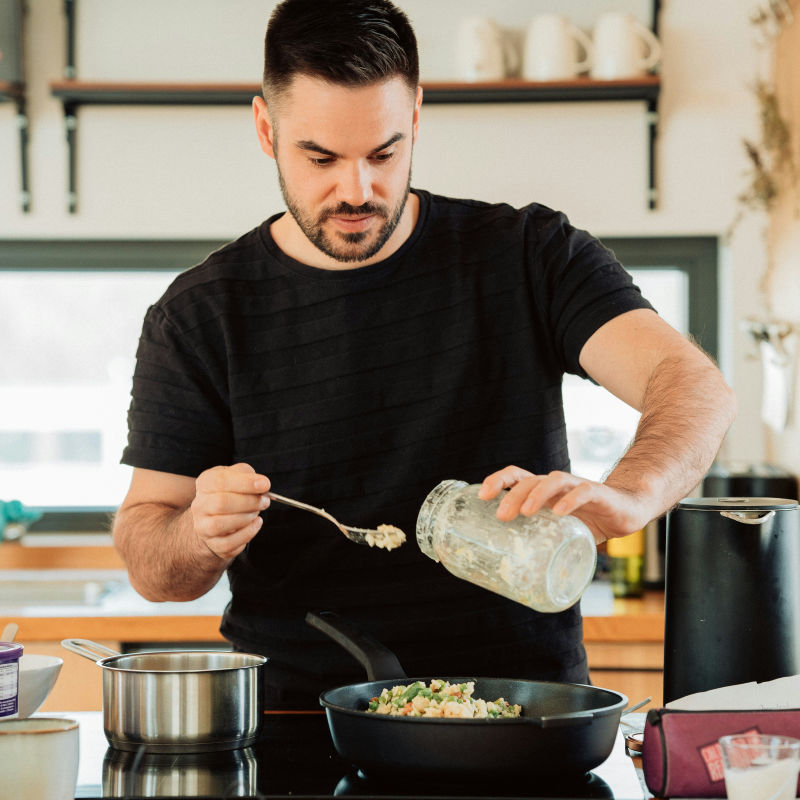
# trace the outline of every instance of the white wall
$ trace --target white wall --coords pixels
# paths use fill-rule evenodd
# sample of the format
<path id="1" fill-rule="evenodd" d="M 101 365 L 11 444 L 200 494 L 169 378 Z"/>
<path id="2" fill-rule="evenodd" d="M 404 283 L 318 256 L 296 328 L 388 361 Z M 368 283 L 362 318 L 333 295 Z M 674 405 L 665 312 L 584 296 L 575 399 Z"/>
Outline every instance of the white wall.
<path id="1" fill-rule="evenodd" d="M 646 120 L 643 103 L 431 105 L 424 110 L 415 159 L 414 184 L 439 192 L 522 204 L 535 200 L 566 211 L 574 223 L 599 235 L 721 235 L 733 219 L 746 165 L 741 139 L 756 132 L 757 117 L 749 88 L 762 61 L 748 19 L 754 4 L 745 0 L 666 0 L 660 17 L 664 59 L 658 154 L 659 209 L 647 210 Z M 27 75 L 30 99 L 32 212 L 24 215 L 18 208 L 17 134 L 12 104 L 0 105 L 0 149 L 3 177 L 0 183 L 0 238 L 71 237 L 234 237 L 282 207 L 272 163 L 258 150 L 248 107 L 83 108 L 79 111 L 78 150 L 79 211 L 71 216 L 66 210 L 66 154 L 61 107 L 49 94 L 48 83 L 61 78 L 64 60 L 64 21 L 61 0 L 28 0 Z M 260 82 L 263 29 L 273 2 L 259 0 L 78 0 L 78 78 L 85 80 L 200 81 Z M 764 456 L 764 433 L 759 418 L 760 366 L 738 326 L 741 318 L 756 312 L 756 287 L 763 262 L 759 220 L 751 217 L 722 248 L 722 367 L 739 395 L 740 415 L 725 444 L 726 457 L 756 461 Z M 481 0 L 400 0 L 419 31 L 424 81 L 454 77 L 452 40 L 456 17 L 488 8 Z M 600 9 L 625 7 L 649 22 L 648 1 L 502 0 L 492 5 L 492 14 L 504 28 L 521 31 L 534 12 L 558 9 L 588 30 Z"/>

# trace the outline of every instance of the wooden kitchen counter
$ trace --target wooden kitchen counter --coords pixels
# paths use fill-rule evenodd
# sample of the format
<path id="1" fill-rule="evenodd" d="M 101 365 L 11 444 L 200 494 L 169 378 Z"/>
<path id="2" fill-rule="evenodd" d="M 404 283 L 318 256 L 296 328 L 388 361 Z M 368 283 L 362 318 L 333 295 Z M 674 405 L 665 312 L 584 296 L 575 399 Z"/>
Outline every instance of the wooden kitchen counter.
<path id="1" fill-rule="evenodd" d="M 647 591 L 642 598 L 626 598 L 613 600 L 613 614 L 606 616 L 594 616 L 588 615 L 584 617 L 584 641 L 653 642 L 663 643 L 664 631 L 664 591 Z"/>
<path id="2" fill-rule="evenodd" d="M 64 638 L 81 638 L 95 640 L 110 640 L 127 643 L 146 642 L 163 642 L 167 643 L 224 641 L 219 632 L 220 616 L 114 616 L 92 617 L 87 609 L 87 616 L 53 617 L 17 616 L 13 619 L 19 626 L 18 640 L 25 643 L 59 641 Z"/>
<path id="3" fill-rule="evenodd" d="M 661 706 L 663 701 L 664 628 L 665 624 L 663 591 L 652 591 L 639 598 L 614 599 L 612 614 L 605 616 L 584 616 L 584 641 L 589 663 L 591 680 L 594 685 L 618 691 L 626 695 L 631 705 L 651 696 L 652 701 L 644 710 Z"/>
<path id="4" fill-rule="evenodd" d="M 73 631 L 72 636 L 86 638 L 113 639 L 126 642 L 149 641 L 222 641 L 218 630 L 220 615 L 186 616 L 182 615 L 122 616 L 91 616 L 91 610 L 87 609 L 86 615 L 70 617 L 45 617 L 27 616 L 15 619 L 20 626 L 21 635 L 28 641 L 45 641 L 63 637 L 65 631 Z M 664 592 L 647 592 L 643 598 L 615 600 L 613 612 L 610 616 L 584 616 L 584 640 L 587 644 L 606 642 L 663 644 L 664 630 Z"/>

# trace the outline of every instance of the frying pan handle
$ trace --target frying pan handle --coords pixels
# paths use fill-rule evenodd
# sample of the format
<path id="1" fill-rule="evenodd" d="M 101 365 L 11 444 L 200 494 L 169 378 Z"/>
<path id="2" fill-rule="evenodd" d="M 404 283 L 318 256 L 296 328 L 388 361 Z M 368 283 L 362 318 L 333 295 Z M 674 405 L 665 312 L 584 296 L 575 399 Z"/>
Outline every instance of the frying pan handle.
<path id="1" fill-rule="evenodd" d="M 120 655 L 119 651 L 116 651 L 91 641 L 83 639 L 64 639 L 60 644 L 65 648 L 74 653 L 96 662 L 102 657 Z"/>
<path id="2" fill-rule="evenodd" d="M 573 727 L 590 724 L 595 719 L 595 713 L 591 711 L 575 712 L 552 717 L 540 717 L 535 721 L 540 724 L 542 728 Z"/>
<path id="3" fill-rule="evenodd" d="M 320 631 L 337 643 L 358 660 L 365 669 L 369 681 L 408 677 L 394 653 L 379 642 L 371 638 L 354 623 L 341 617 L 333 611 L 307 612 L 305 619 L 306 623 Z"/>

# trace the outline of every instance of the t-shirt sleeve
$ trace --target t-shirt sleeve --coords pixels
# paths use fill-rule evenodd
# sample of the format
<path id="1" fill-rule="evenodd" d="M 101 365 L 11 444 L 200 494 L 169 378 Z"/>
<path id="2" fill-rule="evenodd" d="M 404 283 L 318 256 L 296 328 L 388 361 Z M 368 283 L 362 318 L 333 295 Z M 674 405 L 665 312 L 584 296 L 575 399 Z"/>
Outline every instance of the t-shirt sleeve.
<path id="1" fill-rule="evenodd" d="M 214 360 L 209 354 L 193 349 L 190 336 L 178 330 L 159 306 L 148 308 L 138 346 L 128 417 L 128 440 L 121 462 L 132 466 L 194 477 L 211 466 L 231 463 L 233 456 L 232 434 L 227 401 L 218 388 L 222 383 L 213 366 Z"/>
<path id="2" fill-rule="evenodd" d="M 619 315 L 640 308 L 653 309 L 612 251 L 589 233 L 572 227 L 563 214 L 557 213 L 537 228 L 531 255 L 541 313 L 546 317 L 554 349 L 565 371 L 585 378 L 589 377 L 580 366 L 579 355 L 587 340 L 604 324 Z"/>

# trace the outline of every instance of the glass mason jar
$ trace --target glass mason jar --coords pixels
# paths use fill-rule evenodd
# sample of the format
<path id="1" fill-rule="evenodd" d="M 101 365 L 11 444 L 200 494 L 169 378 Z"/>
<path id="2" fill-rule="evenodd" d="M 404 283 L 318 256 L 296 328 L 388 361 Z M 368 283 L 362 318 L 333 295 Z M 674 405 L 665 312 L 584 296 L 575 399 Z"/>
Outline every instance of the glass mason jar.
<path id="1" fill-rule="evenodd" d="M 422 504 L 417 520 L 416 533 L 417 543 L 424 554 L 441 564 L 454 575 L 541 612 L 558 612 L 570 607 L 578 600 L 594 576 L 597 554 L 594 538 L 586 525 L 574 516 L 560 516 L 545 508 L 531 516 L 519 516 L 507 523 L 496 518 L 496 511 L 503 494 L 487 502 L 478 497 L 480 486 L 456 480 L 445 480 L 433 489 Z"/>

